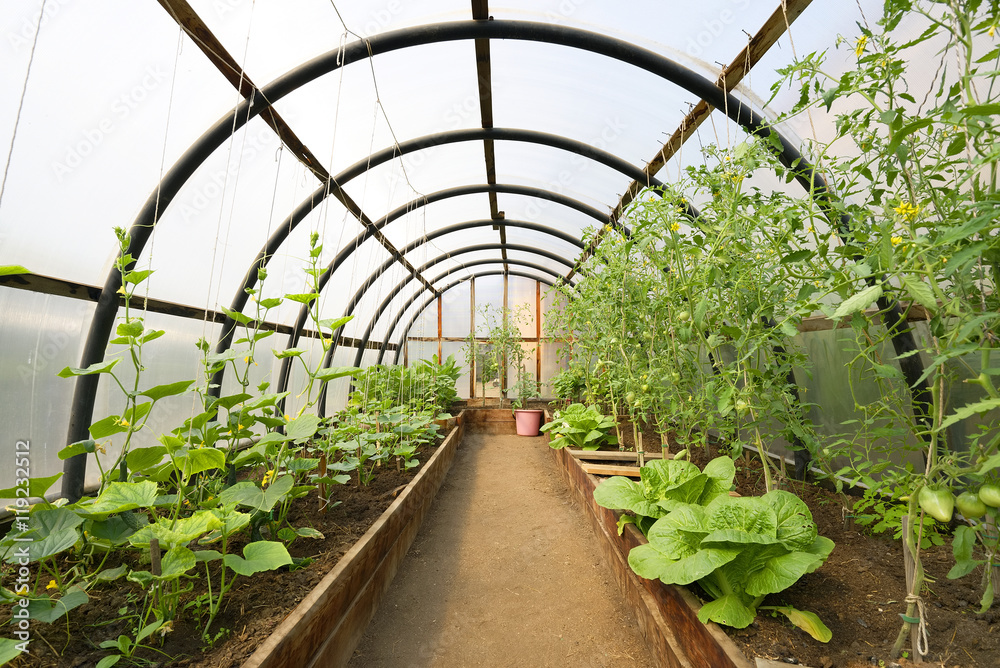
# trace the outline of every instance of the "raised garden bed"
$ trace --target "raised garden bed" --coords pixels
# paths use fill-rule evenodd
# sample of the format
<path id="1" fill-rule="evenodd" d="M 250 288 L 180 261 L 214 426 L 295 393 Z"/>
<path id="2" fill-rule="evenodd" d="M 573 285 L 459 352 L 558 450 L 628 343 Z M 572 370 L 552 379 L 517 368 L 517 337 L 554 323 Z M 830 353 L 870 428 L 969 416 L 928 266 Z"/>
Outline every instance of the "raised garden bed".
<path id="1" fill-rule="evenodd" d="M 717 625 L 701 623 L 697 618 L 698 604 L 693 595 L 685 589 L 643 579 L 633 573 L 627 562 L 628 551 L 646 540 L 633 525 L 628 525 L 622 537 L 617 534 L 617 516 L 615 512 L 598 506 L 592 497 L 599 480 L 586 472 L 578 459 L 565 449 L 551 451 L 575 498 L 583 508 L 596 534 L 607 563 L 624 594 L 634 608 L 642 634 L 656 657 L 668 668 L 751 668 L 751 664 Z"/>
<path id="2" fill-rule="evenodd" d="M 347 662 L 395 575 L 401 561 L 412 542 L 448 470 L 464 434 L 463 419 L 459 415 L 458 424 L 413 480 L 361 539 L 299 604 L 254 654 L 243 664 L 244 668 L 339 666 Z"/>

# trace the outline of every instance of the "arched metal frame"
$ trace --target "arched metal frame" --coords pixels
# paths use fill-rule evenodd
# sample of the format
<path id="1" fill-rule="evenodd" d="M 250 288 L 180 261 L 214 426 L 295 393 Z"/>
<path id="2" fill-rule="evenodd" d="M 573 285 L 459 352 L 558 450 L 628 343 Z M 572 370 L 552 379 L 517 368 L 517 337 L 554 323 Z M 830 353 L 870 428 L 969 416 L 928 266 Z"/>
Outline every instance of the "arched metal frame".
<path id="1" fill-rule="evenodd" d="M 505 250 L 517 252 L 522 252 L 548 258 L 571 269 L 573 264 L 561 256 L 542 249 L 512 244 L 491 243 L 471 245 L 445 253 L 429 260 L 419 267 L 417 271 L 421 274 L 428 269 L 442 262 L 467 253 L 489 250 Z M 386 262 L 363 283 L 345 309 L 343 316 L 352 315 L 357 303 L 371 285 L 392 263 Z M 327 368 L 331 364 L 338 345 L 336 336 L 332 345 L 327 350 L 320 368 Z M 324 384 L 320 392 L 317 403 L 319 417 L 325 416 L 326 385 Z M 405 251 L 412 250 L 411 246 L 431 240 L 435 235 L 444 231 L 439 229 L 407 247 Z M 285 387 L 278 387 L 278 392 L 284 391 Z M 412 280 L 412 276 L 405 281 Z"/>
<path id="2" fill-rule="evenodd" d="M 431 280 L 432 285 L 455 272 L 466 270 L 474 266 L 479 266 L 489 264 L 503 264 L 528 267 L 550 275 L 557 281 L 565 281 L 565 278 L 549 269 L 537 264 L 513 258 L 504 259 L 500 258 L 491 258 L 469 262 L 453 267 Z M 417 291 L 401 306 L 396 315 L 388 326 L 380 348 L 377 363 L 381 364 L 388 346 L 392 333 L 407 310 L 424 292 Z M 449 288 L 443 288 L 438 292 L 442 294 Z M 551 286 L 555 282 L 547 282 Z"/>
<path id="3" fill-rule="evenodd" d="M 241 312 L 249 298 L 249 291 L 258 284 L 258 270 L 264 267 L 299 223 L 328 197 L 343 188 L 350 181 L 371 169 L 408 153 L 437 146 L 468 141 L 501 140 L 525 142 L 558 148 L 591 159 L 634 179 L 646 179 L 642 170 L 614 155 L 581 142 L 567 138 L 535 131 L 503 128 L 458 130 L 433 134 L 409 140 L 359 160 L 313 192 L 277 227 L 249 267 L 230 305 L 230 311 Z M 408 212 L 400 206 L 356 237 L 335 259 L 337 266 L 349 257 L 358 246 L 394 220 Z M 221 354 L 230 347 L 236 331 L 236 320 L 226 316 L 215 350 Z M 300 311 L 289 347 L 294 346 L 308 313 L 309 305 L 305 303 Z M 570 198 L 561 199 L 554 196 L 549 198 L 590 214 L 597 210 Z M 219 397 L 225 370 L 224 366 L 213 375 L 211 392 Z M 318 286 L 321 292 L 331 275 L 325 271 Z M 508 186 L 511 191 L 529 192 L 537 189 Z M 429 196 L 413 201 L 424 204 L 430 201 Z M 658 180 L 649 179 L 651 186 L 663 186 Z M 627 228 L 619 227 L 619 231 L 629 235 Z M 605 215 L 600 219 L 610 221 L 609 216 Z"/>
<path id="4" fill-rule="evenodd" d="M 413 275 L 404 279 L 391 290 L 376 310 L 372 319 L 362 334 L 353 366 L 359 366 L 366 346 L 368 342 L 372 331 L 378 319 L 392 301 L 413 279 Z M 539 226 L 526 221 L 504 220 L 490 220 L 470 221 L 443 228 L 434 233 L 440 236 L 476 227 L 498 225 L 536 230 Z M 562 233 L 556 234 L 546 231 L 550 234 L 577 247 L 582 250 L 585 246 L 580 240 Z M 429 235 L 426 239 L 428 241 L 433 238 Z M 440 296 L 440 290 L 436 296 Z M 352 306 L 356 306 L 355 302 Z"/>
<path id="5" fill-rule="evenodd" d="M 191 175 L 226 139 L 275 102 L 305 84 L 344 65 L 407 47 L 458 40 L 479 39 L 512 39 L 552 43 L 604 55 L 650 72 L 676 84 L 701 98 L 753 134 L 774 135 L 782 148 L 776 152 L 782 164 L 794 170 L 795 178 L 838 225 L 842 234 L 849 235 L 850 217 L 846 214 L 838 215 L 832 206 L 826 183 L 783 136 L 769 128 L 764 119 L 741 101 L 706 78 L 661 55 L 615 38 L 562 25 L 514 21 L 483 21 L 473 20 L 400 29 L 348 44 L 309 61 L 278 78 L 215 123 L 170 169 L 147 200 L 129 231 L 129 248 L 125 251 L 135 257 L 140 256 L 162 211 L 166 209 Z M 122 286 L 122 274 L 113 268 L 107 276 L 90 326 L 80 365 L 84 368 L 103 360 L 119 305 L 118 289 Z M 86 439 L 92 416 L 99 380 L 99 373 L 77 377 L 68 429 L 68 443 Z M 86 454 L 66 460 L 62 495 L 74 501 L 83 494 Z M 908 382 L 912 370 L 904 367 Z M 898 331 L 893 344 L 904 334 Z M 905 328 L 912 342 L 912 333 Z"/>

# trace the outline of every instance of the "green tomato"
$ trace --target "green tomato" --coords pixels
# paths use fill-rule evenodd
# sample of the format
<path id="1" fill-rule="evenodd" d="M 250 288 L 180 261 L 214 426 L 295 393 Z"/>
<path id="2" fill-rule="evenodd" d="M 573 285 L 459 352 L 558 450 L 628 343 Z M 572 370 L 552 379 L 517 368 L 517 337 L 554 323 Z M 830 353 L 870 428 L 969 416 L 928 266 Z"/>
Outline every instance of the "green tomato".
<path id="1" fill-rule="evenodd" d="M 686 322 L 690 320 L 691 316 L 690 312 L 685 310 L 686 311 L 681 311 L 678 315 L 678 319 L 682 322 Z"/>
<path id="2" fill-rule="evenodd" d="M 635 396 L 634 392 L 628 392 L 625 398 L 627 403 L 631 404 L 635 403 Z"/>
<path id="3" fill-rule="evenodd" d="M 918 502 L 923 511 L 941 522 L 949 522 L 952 517 L 954 508 L 955 500 L 950 490 L 944 488 L 924 486 L 921 489 L 918 496 Z"/>
<path id="4" fill-rule="evenodd" d="M 986 505 L 995 508 L 1000 508 L 1000 486 L 993 484 L 986 484 L 981 487 L 978 495 L 980 500 Z"/>
<path id="5" fill-rule="evenodd" d="M 955 505 L 961 514 L 967 518 L 976 518 L 985 515 L 986 511 L 986 505 L 975 492 L 965 491 L 958 496 L 955 501 Z"/>
<path id="6" fill-rule="evenodd" d="M 641 391 L 645 393 L 649 392 L 650 386 L 647 384 L 643 384 L 641 387 Z"/>

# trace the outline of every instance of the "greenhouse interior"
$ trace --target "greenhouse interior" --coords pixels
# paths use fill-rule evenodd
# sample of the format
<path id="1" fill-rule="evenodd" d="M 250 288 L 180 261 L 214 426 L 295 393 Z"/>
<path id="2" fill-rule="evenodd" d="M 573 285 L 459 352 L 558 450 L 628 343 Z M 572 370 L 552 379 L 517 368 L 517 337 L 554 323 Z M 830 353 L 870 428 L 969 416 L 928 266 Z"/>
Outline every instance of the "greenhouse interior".
<path id="1" fill-rule="evenodd" d="M 0 4 L 4 94 L 0 102 L 0 296 L 3 385 L 0 481 L 0 666 L 278 666 L 662 666 L 690 668 L 1000 666 L 1000 353 L 1000 193 L 1000 0 L 708 0 L 704 2 L 494 1 L 24 0 Z"/>

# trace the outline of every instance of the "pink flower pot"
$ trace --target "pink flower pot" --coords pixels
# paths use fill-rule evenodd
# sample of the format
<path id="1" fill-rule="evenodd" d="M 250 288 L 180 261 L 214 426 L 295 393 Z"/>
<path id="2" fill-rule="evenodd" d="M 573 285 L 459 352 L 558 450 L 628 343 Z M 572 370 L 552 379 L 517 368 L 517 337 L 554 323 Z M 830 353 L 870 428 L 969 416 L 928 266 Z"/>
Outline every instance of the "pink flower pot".
<path id="1" fill-rule="evenodd" d="M 522 409 L 515 410 L 516 432 L 518 436 L 538 436 L 542 420 L 543 411 L 536 409 Z"/>

